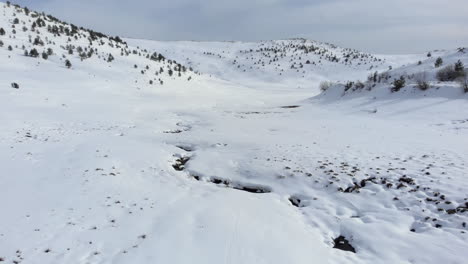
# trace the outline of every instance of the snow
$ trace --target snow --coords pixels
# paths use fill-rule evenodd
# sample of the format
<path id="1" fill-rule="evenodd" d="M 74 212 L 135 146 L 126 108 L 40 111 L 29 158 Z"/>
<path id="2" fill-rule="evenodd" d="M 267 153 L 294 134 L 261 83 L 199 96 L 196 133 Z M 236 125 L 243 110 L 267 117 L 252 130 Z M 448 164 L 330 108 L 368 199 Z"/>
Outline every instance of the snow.
<path id="1" fill-rule="evenodd" d="M 292 62 L 319 61 L 320 55 L 303 53 L 291 46 L 285 50 L 288 57 L 279 59 L 277 67 L 267 65 L 270 58 L 255 50 L 261 47 L 286 47 L 305 43 L 326 49 L 341 60 L 345 49 L 314 41 L 284 40 L 255 43 L 231 42 L 167 42 L 127 39 L 129 48 L 148 55 L 155 51 L 194 69 L 171 77 L 165 72 L 155 77 L 154 72 L 169 63 L 152 61 L 136 54 L 121 56 L 121 49 L 93 41 L 98 54 L 81 62 L 76 51 L 72 56 L 59 46 L 68 44 L 66 35 L 56 36 L 39 27 L 40 37 L 55 41 L 37 49 L 53 46 L 54 54 L 47 60 L 23 56 L 22 45 L 32 49 L 27 36 L 37 34 L 17 28 L 16 39 L 10 32 L 14 14 L 30 27 L 31 17 L 0 3 L 0 24 L 8 33 L 0 38 L 5 44 L 0 49 L 0 121 L 0 187 L 0 258 L 6 263 L 173 263 L 463 263 L 468 256 L 467 217 L 468 185 L 466 179 L 468 168 L 468 98 L 455 83 L 437 83 L 433 62 L 440 55 L 447 65 L 461 59 L 468 66 L 466 55 L 455 50 L 434 52 L 431 59 L 424 54 L 391 56 L 375 55 L 348 65 L 325 60 L 319 65 L 306 65 L 299 71 L 290 68 Z M 426 91 L 418 91 L 411 82 L 398 93 L 390 93 L 390 80 L 367 91 L 345 92 L 340 84 L 319 95 L 319 82 L 365 80 L 370 73 L 387 71 L 389 65 L 393 77 L 427 71 L 432 88 Z M 343 235 L 357 251 L 353 253 L 333 248 L 333 239 Z M 76 46 L 87 47 L 89 42 L 84 38 L 70 41 Z M 72 62 L 72 69 L 65 68 L 63 55 Z M 182 157 L 186 161 L 177 171 L 173 167 Z M 265 61 L 266 66 L 257 68 L 256 61 Z M 104 61 L 111 52 L 116 61 Z M 11 88 L 13 82 L 19 83 L 20 89 Z M 235 58 L 242 67 L 232 63 Z"/>

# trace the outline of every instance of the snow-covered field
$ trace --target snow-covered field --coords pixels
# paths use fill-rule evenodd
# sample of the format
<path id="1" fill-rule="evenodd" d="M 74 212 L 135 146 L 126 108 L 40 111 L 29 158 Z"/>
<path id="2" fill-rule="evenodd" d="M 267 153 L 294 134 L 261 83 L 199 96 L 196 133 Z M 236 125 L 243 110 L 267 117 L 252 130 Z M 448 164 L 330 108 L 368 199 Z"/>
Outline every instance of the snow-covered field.
<path id="1" fill-rule="evenodd" d="M 61 25 L 44 17 L 45 25 L 31 30 L 34 13 L 0 3 L 0 28 L 5 29 L 0 49 L 0 263 L 333 263 L 465 263 L 468 258 L 468 97 L 455 82 L 437 82 L 433 62 L 440 55 L 446 65 L 461 60 L 468 66 L 468 55 L 458 50 L 434 52 L 429 59 L 425 54 L 391 56 L 365 54 L 313 41 L 291 40 L 244 43 L 163 42 L 127 39 L 128 45 L 104 37 L 89 41 L 90 32 L 79 30 L 77 37 L 48 33 L 47 25 Z M 431 89 L 419 91 L 409 78 L 403 90 L 391 94 L 389 81 L 376 84 L 371 90 L 344 91 L 342 85 L 335 85 L 320 95 L 320 81 L 364 81 L 370 73 L 386 71 L 390 65 L 394 69 L 385 74 L 397 76 L 427 71 Z M 47 59 L 24 56 L 24 50 L 54 51 Z M 334 247 L 339 236 L 347 240 L 349 252 Z M 93 51 L 93 56 L 80 60 L 78 46 Z M 166 60 L 150 60 L 153 51 L 167 56 Z M 178 67 L 174 59 L 186 68 L 169 75 L 169 68 Z M 39 35 L 44 44 L 34 45 L 34 39 Z M 303 44 L 316 50 L 304 54 Z M 70 69 L 64 65 L 67 59 L 72 63 Z M 352 54 L 349 60 L 345 64 L 346 54 Z"/>

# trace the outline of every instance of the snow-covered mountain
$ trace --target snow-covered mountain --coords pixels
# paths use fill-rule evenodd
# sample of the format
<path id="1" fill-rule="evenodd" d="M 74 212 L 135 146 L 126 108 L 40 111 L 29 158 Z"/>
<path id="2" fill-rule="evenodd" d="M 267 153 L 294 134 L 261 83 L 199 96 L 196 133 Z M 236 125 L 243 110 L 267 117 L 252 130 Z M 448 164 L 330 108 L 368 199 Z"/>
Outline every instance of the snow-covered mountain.
<path id="1" fill-rule="evenodd" d="M 314 41 L 298 39 L 258 42 L 164 42 L 113 37 L 65 23 L 54 17 L 0 2 L 0 187 L 0 263 L 411 263 L 465 263 L 467 258 L 468 176 L 468 97 L 463 88 L 460 70 L 454 78 L 455 65 L 468 65 L 465 49 L 410 55 L 373 55 Z M 439 72 L 452 66 L 448 80 Z M 401 77 L 405 80 L 403 88 L 394 90 Z M 443 63 L 435 65 L 439 56 Z"/>

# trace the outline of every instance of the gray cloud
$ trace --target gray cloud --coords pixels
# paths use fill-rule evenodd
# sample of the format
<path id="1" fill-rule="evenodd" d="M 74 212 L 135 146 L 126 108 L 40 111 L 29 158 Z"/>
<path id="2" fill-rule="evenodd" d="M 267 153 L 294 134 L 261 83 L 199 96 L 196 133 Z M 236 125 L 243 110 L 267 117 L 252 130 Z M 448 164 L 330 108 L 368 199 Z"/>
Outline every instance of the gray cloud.
<path id="1" fill-rule="evenodd" d="M 144 0 L 136 1 L 114 0 L 22 0 L 17 3 L 52 14 L 67 21 L 111 34 L 129 37 L 162 40 L 248 40 L 252 41 L 283 38 L 302 37 L 334 43 L 346 47 L 350 47 L 372 52 L 395 53 L 422 52 L 431 49 L 444 48 L 451 48 L 468 45 L 468 0 L 452 0 L 448 1 L 432 0 L 278 0 Z"/>

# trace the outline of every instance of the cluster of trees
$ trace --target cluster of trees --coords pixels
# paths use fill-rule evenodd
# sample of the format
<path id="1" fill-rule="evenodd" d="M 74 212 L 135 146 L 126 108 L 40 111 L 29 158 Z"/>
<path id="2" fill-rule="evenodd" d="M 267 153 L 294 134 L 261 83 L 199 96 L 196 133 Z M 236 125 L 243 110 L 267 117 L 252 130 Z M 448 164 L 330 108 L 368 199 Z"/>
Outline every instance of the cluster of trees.
<path id="1" fill-rule="evenodd" d="M 24 55 L 29 57 L 47 59 L 55 53 L 49 45 L 57 45 L 46 35 L 51 34 L 55 37 L 68 37 L 66 45 L 60 46 L 65 52 L 60 55 L 64 60 L 65 68 L 72 68 L 72 59 L 70 55 L 77 55 L 82 60 L 88 59 L 95 54 L 98 58 L 111 63 L 117 58 L 113 57 L 118 53 L 108 51 L 99 53 L 97 46 L 101 46 L 107 44 L 112 48 L 117 49 L 121 56 L 128 56 L 131 54 L 142 57 L 154 62 L 166 64 L 154 73 L 157 75 L 166 72 L 168 76 L 176 76 L 180 77 L 188 70 L 185 66 L 173 60 L 169 60 L 161 54 L 156 52 L 152 53 L 138 47 L 135 49 L 129 49 L 127 44 L 118 36 L 110 37 L 102 33 L 76 26 L 62 21 L 52 16 L 43 13 L 31 12 L 28 8 L 15 5 L 15 13 L 23 13 L 31 18 L 21 22 L 21 16 L 14 15 L 11 26 L 13 34 L 17 34 L 15 28 L 21 25 L 24 32 L 28 32 L 28 26 L 32 33 L 37 33 L 36 37 L 29 35 L 29 46 L 27 49 L 24 44 L 22 48 Z M 82 38 L 89 40 L 89 46 L 77 47 L 73 45 L 74 41 Z M 0 36 L 6 35 L 6 30 L 0 27 Z M 44 31 L 39 28 L 46 29 L 45 37 L 41 35 Z M 13 51 L 12 45 L 8 45 L 8 50 Z M 0 48 L 5 44 L 0 39 Z M 159 83 L 163 85 L 163 80 L 159 78 Z M 16 39 L 16 35 L 11 35 L 10 38 Z M 151 85 L 154 80 L 149 80 Z M 149 70 L 149 64 L 145 68 Z M 186 80 L 192 80 L 191 76 Z M 193 71 L 191 67 L 189 71 Z M 146 72 L 142 71 L 143 75 Z"/>
<path id="2" fill-rule="evenodd" d="M 466 75 L 465 69 L 463 64 L 459 59 L 455 64 L 451 64 L 446 66 L 437 72 L 437 79 L 444 82 L 451 81 L 456 81 L 457 79 L 465 77 Z"/>
<path id="3" fill-rule="evenodd" d="M 438 80 L 443 82 L 456 81 L 458 82 L 465 93 L 468 93 L 468 73 L 465 69 L 464 65 L 459 59 L 455 64 L 451 64 L 446 66 L 440 70 L 438 71 L 436 75 Z"/>
<path id="4" fill-rule="evenodd" d="M 281 42 L 271 42 L 261 43 L 257 49 L 249 49 L 240 51 L 241 54 L 247 54 L 256 53 L 261 55 L 261 57 L 253 63 L 259 70 L 261 65 L 263 68 L 266 64 L 275 66 L 275 70 L 280 71 L 280 76 L 284 69 L 278 68 L 282 65 L 275 63 L 281 59 L 289 58 L 290 63 L 289 68 L 298 72 L 300 72 L 304 65 L 318 65 L 322 64 L 322 61 L 329 61 L 333 63 L 340 63 L 346 65 L 353 65 L 351 64 L 363 65 L 376 62 L 378 63 L 382 61 L 382 60 L 370 54 L 363 53 L 352 49 L 343 49 L 337 50 L 336 46 L 330 44 L 326 44 L 322 46 L 317 45 L 313 43 L 309 43 L 304 39 L 300 39 L 289 42 L 279 41 Z M 316 61 L 306 60 L 302 60 L 301 55 L 306 55 L 310 53 L 313 53 L 319 57 Z M 237 60 L 233 60 L 233 64 L 238 64 L 237 69 L 244 65 L 239 64 Z M 216 55 L 211 52 L 203 52 L 207 55 Z M 246 58 L 254 60 L 254 56 Z M 301 73 L 306 73 L 303 69 Z M 375 67 L 372 64 L 370 68 Z M 221 59 L 221 55 L 217 55 Z M 252 65 L 249 69 L 253 69 Z M 264 59 L 266 58 L 270 61 Z"/>

